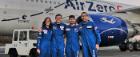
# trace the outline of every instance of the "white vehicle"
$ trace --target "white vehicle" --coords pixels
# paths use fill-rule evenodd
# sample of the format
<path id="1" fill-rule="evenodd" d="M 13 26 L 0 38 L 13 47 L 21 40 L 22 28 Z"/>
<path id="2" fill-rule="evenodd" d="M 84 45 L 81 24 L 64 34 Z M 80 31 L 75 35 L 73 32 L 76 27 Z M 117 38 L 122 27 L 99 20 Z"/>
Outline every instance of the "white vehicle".
<path id="1" fill-rule="evenodd" d="M 37 30 L 27 29 L 16 29 L 13 31 L 13 35 L 12 44 L 6 44 L 5 49 L 5 54 L 9 54 L 10 57 L 16 57 L 20 55 L 21 56 L 25 56 L 30 55 L 30 57 L 35 57 L 37 55 L 36 50 L 37 41 L 38 31 Z"/>

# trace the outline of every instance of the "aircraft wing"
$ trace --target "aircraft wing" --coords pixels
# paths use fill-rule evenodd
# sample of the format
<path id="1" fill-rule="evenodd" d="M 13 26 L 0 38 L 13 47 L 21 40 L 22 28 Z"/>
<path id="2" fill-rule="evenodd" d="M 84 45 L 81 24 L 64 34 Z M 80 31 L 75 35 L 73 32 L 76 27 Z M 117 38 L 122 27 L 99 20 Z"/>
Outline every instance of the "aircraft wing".
<path id="1" fill-rule="evenodd" d="M 138 7 L 134 7 L 122 10 L 117 12 L 118 13 L 131 12 L 135 13 L 140 14 L 140 6 L 136 6 Z"/>

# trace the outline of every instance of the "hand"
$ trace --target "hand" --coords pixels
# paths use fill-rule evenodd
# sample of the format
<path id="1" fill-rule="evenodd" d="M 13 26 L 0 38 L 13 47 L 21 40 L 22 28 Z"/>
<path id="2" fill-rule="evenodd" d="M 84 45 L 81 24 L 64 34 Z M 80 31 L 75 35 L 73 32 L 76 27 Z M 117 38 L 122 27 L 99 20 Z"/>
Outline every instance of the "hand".
<path id="1" fill-rule="evenodd" d="M 96 49 L 99 50 L 99 44 L 96 44 Z"/>
<path id="2" fill-rule="evenodd" d="M 38 28 L 38 32 L 42 32 L 42 28 Z"/>
<path id="3" fill-rule="evenodd" d="M 40 49 L 37 49 L 37 53 L 40 54 Z"/>

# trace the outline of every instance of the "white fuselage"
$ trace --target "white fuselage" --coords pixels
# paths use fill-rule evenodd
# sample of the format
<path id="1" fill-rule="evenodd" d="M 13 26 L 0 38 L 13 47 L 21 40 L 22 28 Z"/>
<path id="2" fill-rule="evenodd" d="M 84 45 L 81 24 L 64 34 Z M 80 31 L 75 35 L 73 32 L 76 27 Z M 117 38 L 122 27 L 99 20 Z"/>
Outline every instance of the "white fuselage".
<path id="1" fill-rule="evenodd" d="M 0 35 L 12 34 L 12 31 L 15 29 L 28 29 L 33 28 L 37 29 L 37 28 L 41 27 L 42 22 L 44 19 L 44 18 L 48 16 L 52 18 L 53 22 L 54 20 L 54 16 L 59 13 L 63 15 L 63 19 L 65 19 L 62 21 L 66 22 L 68 18 L 67 17 L 72 14 L 78 16 L 79 16 L 81 12 L 85 11 L 89 13 L 104 13 L 111 12 L 117 10 L 123 9 L 122 4 L 121 7 L 118 4 L 106 2 L 100 1 L 92 1 L 80 0 L 76 1 L 76 0 L 71 1 L 63 0 L 1 0 L 0 5 Z M 10 21 L 1 21 L 3 20 L 8 20 Z M 17 19 L 15 20 L 11 20 L 12 19 Z"/>

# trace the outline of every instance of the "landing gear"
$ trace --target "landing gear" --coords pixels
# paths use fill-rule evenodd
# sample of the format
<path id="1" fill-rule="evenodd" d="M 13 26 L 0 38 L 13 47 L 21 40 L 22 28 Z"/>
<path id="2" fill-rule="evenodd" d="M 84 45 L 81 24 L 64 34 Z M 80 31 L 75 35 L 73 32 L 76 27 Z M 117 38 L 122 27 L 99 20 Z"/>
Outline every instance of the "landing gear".
<path id="1" fill-rule="evenodd" d="M 140 43 L 138 42 L 128 42 L 124 43 L 121 43 L 119 46 L 120 51 L 125 51 L 129 50 L 130 52 L 135 51 L 136 51 L 140 50 Z"/>
<path id="2" fill-rule="evenodd" d="M 127 49 L 127 44 L 125 43 L 121 43 L 119 46 L 120 51 L 126 51 Z"/>
<path id="3" fill-rule="evenodd" d="M 136 51 L 140 50 L 140 43 L 139 42 L 135 42 L 134 44 L 134 48 Z"/>
<path id="4" fill-rule="evenodd" d="M 130 52 L 134 51 L 134 43 L 130 42 L 127 44 L 128 49 Z"/>

